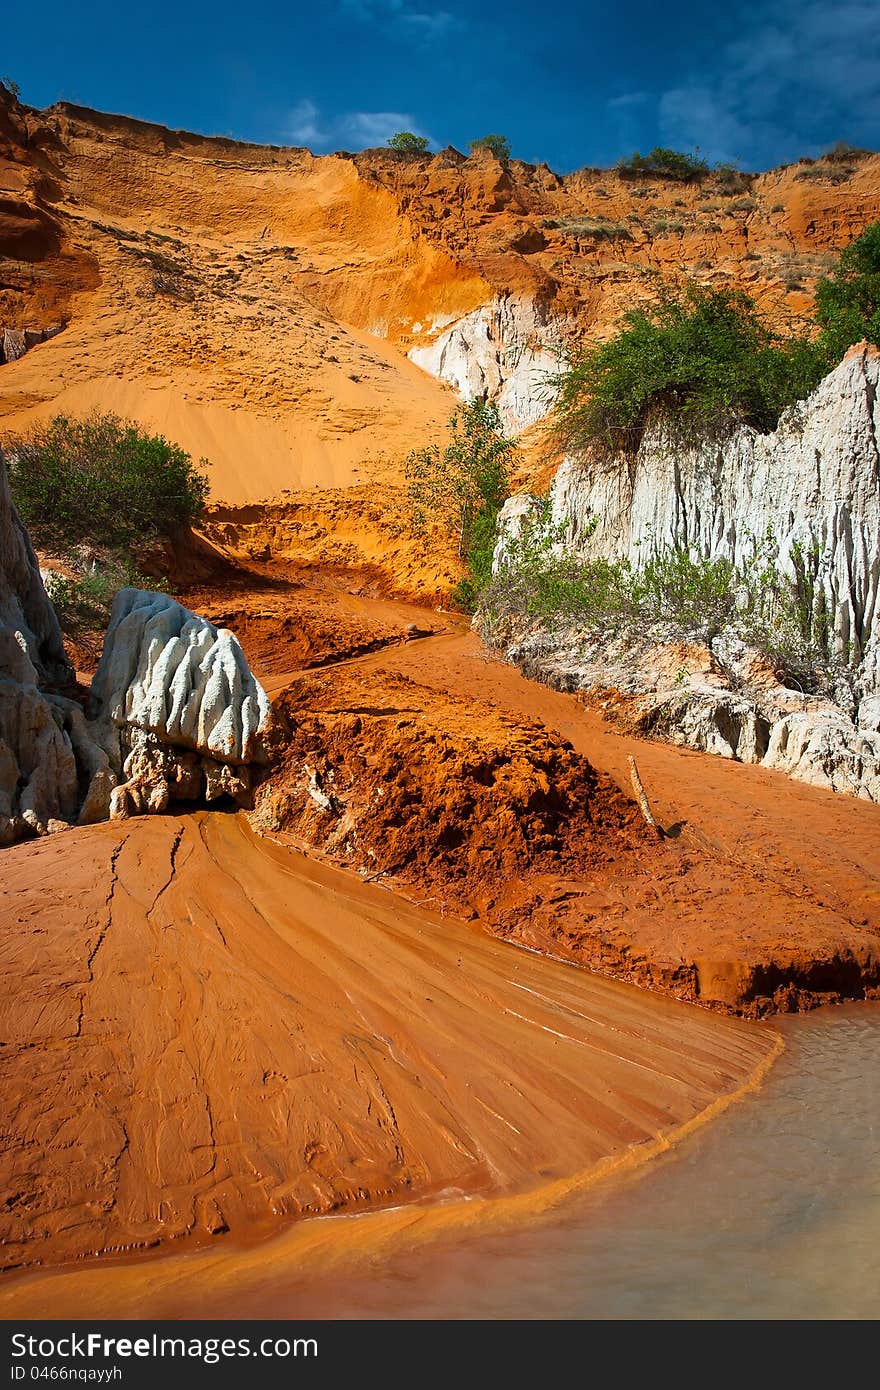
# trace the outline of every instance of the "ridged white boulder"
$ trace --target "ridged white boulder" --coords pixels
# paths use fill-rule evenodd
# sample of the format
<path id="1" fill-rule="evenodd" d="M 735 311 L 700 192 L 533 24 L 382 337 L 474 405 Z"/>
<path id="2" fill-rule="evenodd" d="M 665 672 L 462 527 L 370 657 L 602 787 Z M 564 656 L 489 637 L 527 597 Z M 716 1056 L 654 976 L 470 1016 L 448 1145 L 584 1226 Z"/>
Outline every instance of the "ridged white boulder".
<path id="1" fill-rule="evenodd" d="M 167 595 L 123 588 L 114 601 L 102 656 L 92 687 L 93 715 L 119 731 L 137 729 L 153 736 L 159 744 L 191 750 L 221 763 L 242 764 L 265 760 L 264 738 L 270 719 L 270 703 L 262 687 L 252 674 L 235 635 L 193 614 Z"/>

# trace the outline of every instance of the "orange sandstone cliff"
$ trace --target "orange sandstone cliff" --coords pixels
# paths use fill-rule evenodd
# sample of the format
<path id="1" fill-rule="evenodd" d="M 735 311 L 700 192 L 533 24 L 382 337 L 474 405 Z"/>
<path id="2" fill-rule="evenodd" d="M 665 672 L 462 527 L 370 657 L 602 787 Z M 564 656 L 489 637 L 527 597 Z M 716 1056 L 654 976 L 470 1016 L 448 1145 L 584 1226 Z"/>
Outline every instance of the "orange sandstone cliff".
<path id="1" fill-rule="evenodd" d="M 455 152 L 406 158 L 386 149 L 316 157 L 304 149 L 258 146 L 193 135 L 61 103 L 43 112 L 20 106 L 4 91 L 0 96 L 0 322 L 7 360 L 0 368 L 0 440 L 55 412 L 114 409 L 163 431 L 209 465 L 216 510 L 211 523 L 215 538 L 240 553 L 380 564 L 401 588 L 441 591 L 455 572 L 454 560 L 418 557 L 405 537 L 399 493 L 402 460 L 411 448 L 441 436 L 456 396 L 483 389 L 498 395 L 511 429 L 527 427 L 546 406 L 535 405 L 546 370 L 576 339 L 605 336 L 658 275 L 744 287 L 779 328 L 803 326 L 817 276 L 837 251 L 880 214 L 880 156 L 808 162 L 759 175 L 709 176 L 693 184 L 586 169 L 558 177 L 548 167 Z"/>

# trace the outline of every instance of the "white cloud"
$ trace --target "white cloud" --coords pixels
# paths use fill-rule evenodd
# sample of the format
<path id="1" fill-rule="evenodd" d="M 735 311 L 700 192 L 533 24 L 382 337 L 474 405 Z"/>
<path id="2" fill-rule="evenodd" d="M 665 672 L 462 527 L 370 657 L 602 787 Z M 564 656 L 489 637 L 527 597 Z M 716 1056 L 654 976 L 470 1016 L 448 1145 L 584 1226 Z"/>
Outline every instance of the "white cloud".
<path id="1" fill-rule="evenodd" d="M 415 9 L 405 0 L 339 0 L 339 6 L 343 13 L 360 22 L 392 28 L 401 34 L 432 41 L 440 38 L 449 32 L 464 27 L 462 21 L 447 10 L 434 10 L 429 12 Z"/>
<path id="2" fill-rule="evenodd" d="M 326 133 L 321 127 L 319 121 L 319 111 L 315 104 L 309 99 L 302 99 L 296 106 L 291 113 L 285 133 L 287 138 L 296 142 L 309 145 L 314 144 L 323 144 L 326 138 Z"/>
<path id="3" fill-rule="evenodd" d="M 719 46 L 701 68 L 657 97 L 655 109 L 639 107 L 639 93 L 626 94 L 609 103 L 609 120 L 620 130 L 622 119 L 643 110 L 654 115 L 661 143 L 687 149 L 698 147 L 710 160 L 742 160 L 748 164 L 763 164 L 816 153 L 831 140 L 841 138 L 880 143 L 880 31 L 876 0 L 778 0 L 770 13 L 761 5 L 741 17 L 737 39 Z"/>
<path id="4" fill-rule="evenodd" d="M 303 144 L 316 151 L 353 147 L 357 149 L 384 145 L 393 134 L 404 130 L 430 138 L 410 113 L 391 111 L 364 111 L 344 113 L 334 118 L 325 118 L 313 101 L 305 97 L 294 107 L 284 131 L 284 138 L 294 143 Z"/>

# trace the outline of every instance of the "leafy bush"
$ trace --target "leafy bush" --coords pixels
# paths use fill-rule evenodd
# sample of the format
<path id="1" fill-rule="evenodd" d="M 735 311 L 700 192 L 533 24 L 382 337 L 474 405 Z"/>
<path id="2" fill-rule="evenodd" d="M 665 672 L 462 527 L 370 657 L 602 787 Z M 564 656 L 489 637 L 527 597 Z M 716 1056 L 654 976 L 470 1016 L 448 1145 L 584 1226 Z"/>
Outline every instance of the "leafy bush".
<path id="1" fill-rule="evenodd" d="M 801 169 L 794 175 L 795 180 L 802 181 L 829 181 L 835 183 L 845 182 L 854 172 L 853 165 L 837 162 L 826 162 L 824 159 Z"/>
<path id="2" fill-rule="evenodd" d="M 834 163 L 844 161 L 857 161 L 869 157 L 873 152 L 866 148 L 856 146 L 846 141 L 839 140 L 832 145 L 821 156 L 822 160 Z"/>
<path id="3" fill-rule="evenodd" d="M 507 138 L 498 134 L 490 134 L 471 142 L 470 147 L 471 154 L 482 149 L 487 149 L 500 160 L 506 160 L 510 158 L 510 144 Z"/>
<path id="4" fill-rule="evenodd" d="M 615 223 L 601 216 L 592 218 L 573 216 L 575 217 L 551 218 L 544 218 L 541 225 L 549 229 L 557 229 L 565 235 L 579 239 L 598 240 L 631 240 L 631 233 L 625 223 Z"/>
<path id="5" fill-rule="evenodd" d="M 727 205 L 727 210 L 731 212 L 750 212 L 756 210 L 758 206 L 757 200 L 752 197 L 742 197 L 735 199 Z"/>
<path id="6" fill-rule="evenodd" d="M 716 182 L 725 194 L 740 192 L 746 189 L 750 184 L 749 176 L 739 169 L 735 163 L 729 162 L 719 162 L 714 166 L 713 175 Z"/>
<path id="7" fill-rule="evenodd" d="M 841 663 L 832 655 L 832 637 L 823 607 L 816 600 L 815 576 L 818 569 L 819 552 L 793 548 L 793 575 L 779 569 L 772 533 L 753 543 L 751 555 L 738 566 L 724 557 L 708 557 L 679 546 L 655 547 L 643 567 L 635 568 L 627 560 L 582 559 L 558 543 L 563 539 L 548 528 L 545 513 L 506 548 L 506 562 L 481 595 L 481 611 L 491 623 L 513 619 L 538 620 L 551 631 L 572 628 L 590 636 L 609 639 L 658 627 L 675 636 L 712 643 L 722 632 L 731 633 L 766 656 L 781 677 L 806 690 L 822 688 Z"/>
<path id="8" fill-rule="evenodd" d="M 147 538 L 171 538 L 198 518 L 208 494 L 208 480 L 186 452 L 163 437 L 148 434 L 136 424 L 109 414 L 95 414 L 83 420 L 58 415 L 47 425 L 39 425 L 26 437 L 8 442 L 7 463 L 11 488 L 19 512 L 38 545 L 54 546 L 64 553 L 81 542 L 108 549 L 123 548 Z"/>
<path id="9" fill-rule="evenodd" d="M 98 563 L 93 563 L 79 573 L 70 575 L 55 571 L 48 573 L 45 587 L 57 614 L 63 631 L 69 636 L 76 637 L 105 628 L 116 593 L 123 587 L 130 587 L 169 592 L 169 583 L 165 579 L 158 581 L 137 571 L 125 555 L 111 554 Z"/>
<path id="10" fill-rule="evenodd" d="M 700 179 L 709 172 L 708 163 L 696 154 L 690 154 L 663 147 L 656 147 L 646 155 L 642 155 L 637 151 L 627 158 L 620 159 L 615 167 L 618 173 L 624 177 L 637 177 L 656 176 L 688 182 Z"/>
<path id="11" fill-rule="evenodd" d="M 450 440 L 442 450 L 434 444 L 412 452 L 405 462 L 414 531 L 425 535 L 431 526 L 438 525 L 456 537 L 459 557 L 466 558 L 471 575 L 460 583 L 452 598 L 468 611 L 473 609 L 478 593 L 491 574 L 497 516 L 509 492 L 508 473 L 517 446 L 504 435 L 496 405 L 478 399 L 455 410 L 450 421 Z"/>
<path id="12" fill-rule="evenodd" d="M 403 131 L 397 133 L 388 139 L 387 143 L 390 148 L 401 153 L 422 153 L 427 152 L 429 143 L 427 138 L 420 136 L 408 131 Z"/>
<path id="13" fill-rule="evenodd" d="M 817 282 L 815 318 L 822 331 L 821 340 L 829 364 L 839 360 L 850 346 L 864 339 L 880 346 L 880 222 L 874 222 L 841 252 L 836 268 Z"/>
<path id="14" fill-rule="evenodd" d="M 7 76 L 0 79 L 0 87 L 2 87 L 17 101 L 21 101 L 21 90 L 19 84 L 13 79 Z"/>
<path id="15" fill-rule="evenodd" d="M 685 228 L 685 224 L 681 219 L 661 217 L 652 223 L 651 228 L 652 235 L 677 234 L 683 232 Z"/>
<path id="16" fill-rule="evenodd" d="M 804 339 L 780 340 L 760 322 L 754 303 L 742 292 L 689 285 L 679 297 L 665 293 L 653 308 L 629 311 L 620 332 L 612 340 L 587 350 L 550 381 L 558 396 L 550 427 L 554 443 L 563 450 L 579 454 L 589 448 L 610 454 L 635 452 L 650 416 L 662 410 L 685 438 L 722 433 L 742 422 L 763 430 L 774 428 L 784 407 L 812 391 L 827 367 L 822 351 Z"/>

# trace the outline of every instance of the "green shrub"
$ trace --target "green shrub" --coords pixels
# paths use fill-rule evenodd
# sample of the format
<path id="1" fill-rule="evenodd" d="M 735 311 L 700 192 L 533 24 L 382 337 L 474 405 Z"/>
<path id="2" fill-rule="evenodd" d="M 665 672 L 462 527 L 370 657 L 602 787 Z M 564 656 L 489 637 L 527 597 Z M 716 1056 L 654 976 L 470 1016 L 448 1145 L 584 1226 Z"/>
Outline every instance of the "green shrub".
<path id="1" fill-rule="evenodd" d="M 424 153 L 428 151 L 428 139 L 408 131 L 403 131 L 397 133 L 388 139 L 387 143 L 390 148 L 401 153 Z"/>
<path id="2" fill-rule="evenodd" d="M 651 225 L 651 231 L 653 235 L 677 234 L 685 231 L 685 224 L 681 219 L 660 217 Z"/>
<path id="3" fill-rule="evenodd" d="M 506 160 L 510 158 L 510 147 L 509 140 L 501 134 L 490 134 L 470 143 L 470 149 L 471 153 L 484 149 L 488 150 L 500 160 Z"/>
<path id="4" fill-rule="evenodd" d="M 140 573 L 125 555 L 111 553 L 73 576 L 51 570 L 46 579 L 46 590 L 52 602 L 64 633 L 72 637 L 105 629 L 115 595 L 121 588 L 128 587 L 168 592 L 170 586 L 166 579 L 158 580 Z"/>
<path id="5" fill-rule="evenodd" d="M 581 635 L 607 640 L 631 634 L 634 638 L 655 626 L 682 638 L 712 643 L 723 632 L 729 632 L 767 657 L 779 676 L 803 689 L 823 689 L 841 664 L 832 652 L 832 637 L 822 603 L 817 601 L 818 550 L 793 549 L 793 574 L 783 573 L 776 562 L 776 545 L 770 533 L 752 545 L 752 554 L 739 566 L 724 557 L 709 557 L 680 546 L 656 546 L 642 567 L 603 558 L 584 560 L 557 543 L 564 538 L 549 531 L 544 513 L 506 548 L 506 563 L 486 587 L 480 599 L 481 611 L 492 624 L 507 620 L 537 620 L 550 631 L 574 629 Z"/>
<path id="6" fill-rule="evenodd" d="M 587 240 L 631 240 L 631 233 L 625 223 L 615 223 L 601 216 L 592 218 L 584 216 L 579 216 L 559 218 L 545 218 L 542 222 L 543 227 L 560 230 L 564 235 Z"/>
<path id="7" fill-rule="evenodd" d="M 554 444 L 575 455 L 591 449 L 610 454 L 635 452 L 649 418 L 662 410 L 685 438 L 724 433 L 740 422 L 765 430 L 775 427 L 782 409 L 812 391 L 827 367 L 823 353 L 806 339 L 780 340 L 760 322 L 753 301 L 741 292 L 690 285 L 677 297 L 666 292 L 652 308 L 629 311 L 620 332 L 610 341 L 586 350 L 550 381 L 558 394 L 550 426 Z"/>
<path id="8" fill-rule="evenodd" d="M 646 155 L 642 155 L 637 151 L 627 158 L 620 159 L 615 167 L 618 173 L 623 177 L 646 177 L 655 176 L 687 182 L 700 179 L 709 172 L 708 163 L 696 154 L 690 154 L 663 147 L 656 147 Z"/>
<path id="9" fill-rule="evenodd" d="M 748 212 L 755 211 L 758 206 L 757 200 L 752 197 L 742 197 L 735 199 L 727 205 L 727 211 L 732 212 Z"/>
<path id="10" fill-rule="evenodd" d="M 453 600 L 467 611 L 473 610 L 478 592 L 489 579 L 496 536 L 497 515 L 509 492 L 509 467 L 517 446 L 505 436 L 496 406 L 480 399 L 458 407 L 450 419 L 450 440 L 443 449 L 433 444 L 412 452 L 405 462 L 413 529 L 422 536 L 437 525 L 456 538 L 459 557 L 466 558 L 470 574 L 453 592 Z"/>
<path id="11" fill-rule="evenodd" d="M 720 162 L 714 166 L 713 175 L 716 182 L 725 194 L 740 192 L 749 186 L 749 176 L 741 171 L 735 163 L 729 162 Z"/>
<path id="12" fill-rule="evenodd" d="M 148 434 L 135 423 L 109 414 L 96 414 L 81 420 L 58 415 L 49 424 L 37 426 L 30 434 L 7 444 L 7 465 L 12 493 L 20 514 L 38 545 L 52 546 L 64 553 L 83 542 L 103 549 L 124 548 L 145 539 L 171 538 L 198 518 L 208 494 L 208 480 L 186 452 L 161 436 Z"/>
<path id="13" fill-rule="evenodd" d="M 0 85 L 17 101 L 21 101 L 21 90 L 19 84 L 13 79 L 7 76 L 0 79 Z"/>
<path id="14" fill-rule="evenodd" d="M 800 170 L 794 175 L 796 181 L 829 181 L 835 183 L 840 183 L 845 181 L 854 173 L 853 165 L 836 162 L 826 162 L 824 159 Z"/>
<path id="15" fill-rule="evenodd" d="M 857 161 L 869 157 L 873 152 L 866 148 L 856 146 L 846 141 L 841 141 L 834 142 L 822 155 L 820 159 L 834 163 L 846 161 Z"/>
<path id="16" fill-rule="evenodd" d="M 836 268 L 817 282 L 815 318 L 822 331 L 821 341 L 830 365 L 840 359 L 849 347 L 865 338 L 880 346 L 880 222 L 874 222 L 841 252 Z"/>

